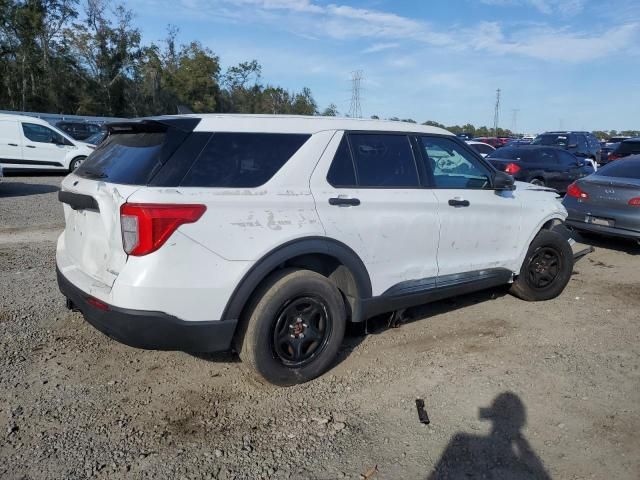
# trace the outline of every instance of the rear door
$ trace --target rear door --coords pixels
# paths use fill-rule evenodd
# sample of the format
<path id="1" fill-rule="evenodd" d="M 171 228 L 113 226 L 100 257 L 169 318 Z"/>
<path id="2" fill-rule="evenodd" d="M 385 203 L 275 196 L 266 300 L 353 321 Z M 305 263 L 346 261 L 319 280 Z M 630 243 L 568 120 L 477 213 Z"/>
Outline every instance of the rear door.
<path id="1" fill-rule="evenodd" d="M 0 120 L 0 163 L 5 164 L 14 164 L 10 166 L 16 166 L 22 162 L 22 138 L 19 129 L 19 123 L 14 120 Z"/>
<path id="2" fill-rule="evenodd" d="M 123 248 L 120 221 L 120 208 L 133 193 L 149 183 L 184 139 L 184 135 L 164 126 L 153 124 L 146 126 L 137 124 L 134 128 L 123 127 L 110 135 L 106 141 L 72 174 L 66 177 L 62 183 L 60 198 L 64 205 L 66 227 L 63 233 L 66 257 L 66 268 L 75 269 L 110 287 L 116 279 L 127 260 L 127 256 Z"/>
<path id="3" fill-rule="evenodd" d="M 514 191 L 496 191 L 491 188 L 492 170 L 463 145 L 452 139 L 439 136 L 420 136 L 419 140 L 426 168 L 439 206 L 440 236 L 438 251 L 439 277 L 492 268 L 512 268 L 521 251 L 519 236 L 521 217 L 521 205 Z"/>
<path id="4" fill-rule="evenodd" d="M 433 192 L 422 187 L 413 145 L 409 135 L 383 132 L 369 133 L 346 133 L 338 132 L 327 147 L 311 178 L 311 188 L 322 224 L 328 236 L 347 245 L 363 260 L 371 278 L 373 295 L 379 295 L 405 281 L 422 280 L 414 286 L 426 287 L 430 281 L 434 286 L 437 273 L 437 252 L 439 235 L 438 204 Z"/>

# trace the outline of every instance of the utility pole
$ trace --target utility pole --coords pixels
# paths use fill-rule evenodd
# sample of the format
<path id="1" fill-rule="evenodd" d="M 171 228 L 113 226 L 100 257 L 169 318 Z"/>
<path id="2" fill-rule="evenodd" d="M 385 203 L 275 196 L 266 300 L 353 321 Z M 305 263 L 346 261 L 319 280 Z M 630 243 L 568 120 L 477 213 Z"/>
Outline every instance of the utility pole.
<path id="1" fill-rule="evenodd" d="M 520 110 L 521 109 L 512 109 L 512 131 L 513 133 L 517 133 L 517 128 L 518 114 Z"/>
<path id="2" fill-rule="evenodd" d="M 496 93 L 496 99 L 494 117 L 494 136 L 496 136 L 497 138 L 499 120 L 500 98 L 501 90 L 497 88 Z"/>
<path id="3" fill-rule="evenodd" d="M 361 83 L 363 76 L 362 70 L 352 71 L 352 76 L 351 80 L 352 84 L 352 93 L 350 106 L 349 111 L 349 116 L 353 118 L 362 118 L 361 101 Z"/>

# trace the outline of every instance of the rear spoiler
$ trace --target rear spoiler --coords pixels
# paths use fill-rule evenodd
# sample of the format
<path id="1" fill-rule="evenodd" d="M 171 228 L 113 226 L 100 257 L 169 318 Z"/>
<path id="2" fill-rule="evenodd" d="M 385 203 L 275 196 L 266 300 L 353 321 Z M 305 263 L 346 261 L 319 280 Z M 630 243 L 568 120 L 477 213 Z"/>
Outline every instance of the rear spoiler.
<path id="1" fill-rule="evenodd" d="M 167 131 L 170 128 L 183 132 L 188 133 L 192 132 L 199 123 L 201 119 L 190 117 L 152 117 L 119 122 L 110 122 L 105 125 L 109 134 L 120 133 L 159 133 Z"/>

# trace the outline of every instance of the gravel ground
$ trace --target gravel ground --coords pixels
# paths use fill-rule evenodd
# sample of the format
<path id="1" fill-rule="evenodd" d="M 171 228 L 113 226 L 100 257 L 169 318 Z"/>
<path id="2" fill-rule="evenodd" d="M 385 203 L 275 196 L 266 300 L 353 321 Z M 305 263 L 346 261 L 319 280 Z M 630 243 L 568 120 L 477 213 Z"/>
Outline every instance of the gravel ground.
<path id="1" fill-rule="evenodd" d="M 210 478 L 380 479 L 473 478 L 640 479 L 640 248 L 632 243 L 597 240 L 597 250 L 579 263 L 565 293 L 553 301 L 533 304 L 520 301 L 497 289 L 415 309 L 411 321 L 396 329 L 383 328 L 382 322 L 372 322 L 370 335 L 354 329 L 346 340 L 338 365 L 321 379 L 283 390 L 255 383 L 232 354 L 195 356 L 184 353 L 141 351 L 114 342 L 87 325 L 79 314 L 67 311 L 55 282 L 55 238 L 63 226 L 62 210 L 55 198 L 61 176 L 6 177 L 0 185 L 0 478 L 16 479 L 145 478 L 191 479 Z M 431 424 L 419 424 L 414 400 L 423 398 Z"/>

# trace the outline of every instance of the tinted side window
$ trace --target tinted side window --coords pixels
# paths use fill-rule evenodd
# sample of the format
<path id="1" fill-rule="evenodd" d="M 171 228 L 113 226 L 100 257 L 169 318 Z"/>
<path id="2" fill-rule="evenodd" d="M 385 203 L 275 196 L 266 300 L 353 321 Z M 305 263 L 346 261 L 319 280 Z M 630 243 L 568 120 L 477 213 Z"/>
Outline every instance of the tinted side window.
<path id="1" fill-rule="evenodd" d="M 355 162 L 359 187 L 383 187 L 416 188 L 420 186 L 416 165 L 409 139 L 406 135 L 379 134 L 351 134 L 349 137 Z"/>
<path id="2" fill-rule="evenodd" d="M 426 168 L 433 173 L 434 185 L 437 188 L 464 189 L 481 189 L 490 186 L 490 171 L 475 157 L 454 141 L 439 137 L 421 137 L 421 141 L 425 151 L 427 163 Z"/>
<path id="3" fill-rule="evenodd" d="M 34 142 L 45 143 L 64 143 L 63 137 L 62 137 L 57 133 L 50 129 L 44 126 L 36 124 L 28 123 L 22 123 L 23 132 L 26 138 Z"/>
<path id="4" fill-rule="evenodd" d="M 333 187 L 349 187 L 356 186 L 356 179 L 353 161 L 351 155 L 346 135 L 344 135 L 334 157 L 326 179 Z"/>
<path id="5" fill-rule="evenodd" d="M 586 142 L 585 136 L 583 135 L 577 135 L 577 139 L 578 149 L 579 152 L 587 153 L 589 150 L 589 148 Z"/>
<path id="6" fill-rule="evenodd" d="M 310 135 L 300 134 L 251 133 L 214 133 L 204 150 L 198 157 L 182 182 L 182 186 L 249 188 L 260 186 L 270 180 L 273 176 L 308 139 Z"/>

